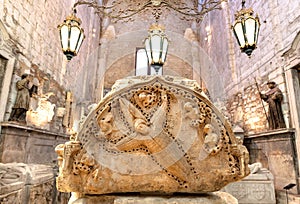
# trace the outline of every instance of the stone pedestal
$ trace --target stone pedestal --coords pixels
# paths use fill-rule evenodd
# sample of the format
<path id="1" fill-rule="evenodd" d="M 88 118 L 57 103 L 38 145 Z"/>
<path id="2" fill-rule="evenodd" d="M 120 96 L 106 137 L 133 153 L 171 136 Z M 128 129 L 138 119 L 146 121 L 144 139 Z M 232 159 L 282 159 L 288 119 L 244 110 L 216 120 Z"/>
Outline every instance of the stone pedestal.
<path id="1" fill-rule="evenodd" d="M 241 181 L 229 184 L 223 189 L 224 191 L 229 193 L 238 199 L 238 203 L 241 204 L 276 204 L 275 192 L 274 185 L 274 179 L 272 174 L 266 169 L 261 169 L 261 170 L 255 173 L 256 174 L 251 174 L 243 179 Z"/>
<path id="2" fill-rule="evenodd" d="M 214 192 L 216 193 L 211 193 L 195 195 L 188 194 L 184 195 L 160 196 L 156 196 L 152 195 L 147 196 L 145 195 L 114 195 L 106 196 L 108 195 L 98 196 L 87 196 L 79 199 L 75 199 L 73 202 L 71 199 L 69 204 L 99 204 L 97 203 L 106 204 L 238 204 L 237 199 L 227 193 L 223 192 Z"/>
<path id="3" fill-rule="evenodd" d="M 250 153 L 250 163 L 261 162 L 262 166 L 270 170 L 270 171 L 276 179 L 274 180 L 275 190 L 283 190 L 283 187 L 291 183 L 299 184 L 299 169 L 297 168 L 299 160 L 296 152 L 295 141 L 295 136 L 294 129 L 279 129 L 245 136 L 244 143 Z M 290 190 L 290 194 L 299 194 L 300 190 L 300 186 L 299 185 Z"/>
<path id="4" fill-rule="evenodd" d="M 19 124 L 12 122 L 2 122 L 1 125 L 0 153 L 0 162 L 5 163 L 17 162 L 24 163 L 47 164 L 52 165 L 57 158 L 56 154 L 53 150 L 56 145 L 63 142 L 67 141 L 69 138 L 69 136 L 65 134 L 61 134 L 48 131 Z"/>

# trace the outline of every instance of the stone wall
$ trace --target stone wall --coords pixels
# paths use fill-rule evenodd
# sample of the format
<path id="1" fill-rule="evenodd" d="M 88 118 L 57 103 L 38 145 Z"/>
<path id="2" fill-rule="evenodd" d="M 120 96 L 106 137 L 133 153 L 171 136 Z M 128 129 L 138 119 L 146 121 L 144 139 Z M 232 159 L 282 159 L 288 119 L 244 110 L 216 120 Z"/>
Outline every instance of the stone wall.
<path id="1" fill-rule="evenodd" d="M 287 185 L 289 181 L 282 179 L 282 174 L 277 172 L 278 162 L 271 160 L 275 153 L 278 157 L 286 155 L 289 159 L 285 160 L 279 169 L 292 168 L 299 169 L 298 161 L 291 165 L 292 159 L 289 157 L 294 154 L 296 161 L 300 151 L 299 140 L 299 116 L 295 113 L 299 113 L 299 76 L 297 72 L 300 62 L 298 57 L 299 49 L 300 13 L 295 11 L 300 9 L 300 2 L 295 0 L 281 1 L 264 0 L 262 1 L 246 1 L 245 6 L 247 8 L 252 7 L 255 15 L 258 14 L 261 25 L 258 40 L 257 50 L 256 48 L 249 59 L 245 53 L 241 53 L 236 40 L 230 27 L 234 21 L 234 13 L 241 9 L 241 1 L 230 0 L 224 6 L 223 12 L 217 13 L 213 16 L 208 16 L 204 19 L 204 23 L 200 28 L 199 34 L 200 43 L 221 70 L 225 69 L 221 75 L 225 78 L 224 85 L 227 100 L 224 101 L 227 109 L 223 111 L 229 118 L 233 125 L 238 125 L 244 129 L 247 135 L 260 134 L 264 136 L 264 142 L 259 143 L 260 152 L 269 152 L 264 159 L 255 157 L 253 154 L 258 151 L 249 148 L 251 159 L 264 160 L 270 159 L 267 163 L 273 167 L 269 170 L 274 174 L 276 184 L 275 188 L 280 191 L 284 185 Z M 266 91 L 267 87 L 266 82 L 270 80 L 276 82 L 283 93 L 284 99 L 282 106 L 285 121 L 287 128 L 295 128 L 295 150 L 293 154 L 284 152 L 290 148 L 286 146 L 288 138 L 278 140 L 269 136 L 268 129 L 268 125 L 263 105 L 268 113 L 268 105 L 260 100 L 255 82 L 256 78 L 260 91 Z M 212 48 L 207 45 L 207 40 L 209 36 L 213 39 L 226 39 L 222 44 L 227 43 L 227 48 L 220 45 L 218 40 L 214 40 Z M 224 24 L 229 34 L 223 38 L 214 38 L 222 35 L 215 31 L 220 29 Z M 299 187 L 299 173 L 296 172 L 292 175 Z M 217 22 L 212 19 L 219 19 L 224 14 L 224 19 Z M 222 61 L 224 55 L 228 57 L 229 65 L 227 60 Z M 283 149 L 277 150 L 275 146 Z M 290 177 L 285 174 L 285 178 Z M 280 197 L 280 192 L 276 192 Z M 206 30 L 207 25 L 210 29 Z"/>
<path id="2" fill-rule="evenodd" d="M 227 4 L 223 4 L 223 11 L 214 11 L 213 15 L 207 15 L 204 19 L 203 23 L 200 27 L 199 34 L 200 44 L 210 56 L 214 63 L 218 65 L 218 71 L 214 74 L 220 74 L 225 80 L 223 81 L 226 92 L 226 96 L 229 101 L 234 101 L 235 96 L 240 93 L 245 97 L 249 94 L 244 92 L 251 86 L 255 87 L 255 77 L 263 91 L 265 84 L 269 79 L 275 81 L 283 92 L 285 100 L 283 105 L 283 109 L 285 114 L 286 120 L 289 120 L 289 105 L 287 95 L 287 90 L 286 86 L 284 68 L 287 64 L 282 56 L 283 53 L 290 48 L 293 41 L 300 29 L 299 25 L 300 15 L 294 11 L 300 8 L 299 2 L 295 1 L 275 2 L 270 0 L 258 1 L 246 1 L 245 8 L 252 7 L 255 14 L 257 13 L 260 19 L 261 25 L 259 36 L 257 49 L 253 51 L 250 59 L 245 53 L 241 53 L 230 27 L 234 21 L 234 13 L 241 9 L 241 2 L 229 0 Z M 226 39 L 226 41 L 220 42 L 220 39 Z M 286 121 L 288 126 L 290 121 Z M 211 39 L 211 45 L 208 43 Z M 254 98 L 253 94 L 250 98 Z M 214 81 L 213 77 L 211 80 Z"/>
<path id="3" fill-rule="evenodd" d="M 95 69 L 95 64 L 90 64 L 86 63 L 90 55 L 95 51 L 98 46 L 100 27 L 100 21 L 98 17 L 91 8 L 85 7 L 78 8 L 78 15 L 83 21 L 82 26 L 85 31 L 86 38 L 77 57 L 73 58 L 71 62 L 67 62 L 66 58 L 61 51 L 60 41 L 57 27 L 71 12 L 72 5 L 76 1 L 38 1 L 34 0 L 26 1 L 14 1 L 8 0 L 1 3 L 0 10 L 0 35 L 1 41 L 0 54 L 13 62 L 13 73 L 15 77 L 19 77 L 24 73 L 31 73 L 37 77 L 37 73 L 44 73 L 47 79 L 49 84 L 57 84 L 53 89 L 64 91 L 68 90 L 74 93 L 75 102 L 79 103 L 85 101 L 93 102 L 95 90 L 95 88 L 85 84 L 92 84 L 96 81 Z M 13 102 L 13 81 L 8 81 L 2 89 L 8 90 L 10 85 L 12 87 L 8 98 L 1 95 L 1 100 L 8 101 L 7 111 L 9 112 Z M 73 109 L 79 112 L 77 122 L 80 118 L 80 109 Z M 64 95 L 57 95 L 58 98 L 64 99 Z M 85 72 L 89 68 L 91 72 Z M 92 61 L 96 64 L 96 59 Z M 73 82 L 75 78 L 77 83 Z"/>
<path id="4" fill-rule="evenodd" d="M 256 86 L 255 81 L 253 77 L 253 83 L 248 86 L 243 88 L 241 91 L 230 97 L 227 103 L 226 108 L 227 111 L 232 124 L 240 126 L 243 130 L 249 134 L 255 133 L 262 132 L 269 130 L 269 125 L 267 119 L 268 111 L 269 107 L 267 103 L 260 98 L 259 92 L 266 92 L 268 89 L 266 83 L 258 84 L 262 82 L 260 80 Z M 289 126 L 289 117 L 287 108 L 288 108 L 287 100 L 286 95 L 282 105 L 285 119 L 285 123 L 288 128 Z M 282 91 L 287 89 L 281 88 Z"/>
<path id="5" fill-rule="evenodd" d="M 287 81 L 294 81 L 289 83 L 297 83 L 297 76 L 288 76 L 286 67 L 290 68 L 289 59 L 283 57 L 283 54 L 290 50 L 292 46 L 296 49 L 295 39 L 300 30 L 300 14 L 294 11 L 300 8 L 300 5 L 298 1 L 275 2 L 270 0 L 258 1 L 246 1 L 245 8 L 253 7 L 255 15 L 258 14 L 261 24 L 257 48 L 253 52 L 250 59 L 246 54 L 241 52 L 230 28 L 234 21 L 234 13 L 241 9 L 241 1 L 234 1 L 230 0 L 227 4 L 223 4 L 223 8 L 222 12 L 215 12 L 213 16 L 206 16 L 200 29 L 199 34 L 200 43 L 214 61 L 218 66 L 224 82 L 226 97 L 225 103 L 227 103 L 227 113 L 232 123 L 240 126 L 248 133 L 252 133 L 266 131 L 268 126 L 263 105 L 268 112 L 268 105 L 260 100 L 255 80 L 257 81 L 260 91 L 266 91 L 267 87 L 266 82 L 270 80 L 276 82 L 283 93 L 284 99 L 282 106 L 286 126 L 296 128 L 296 140 L 298 145 L 299 124 L 295 124 L 291 125 L 291 112 L 296 110 L 290 110 L 291 103 L 294 104 L 297 102 L 289 100 L 298 100 L 288 95 L 298 91 L 287 87 Z M 221 32 L 229 31 L 228 36 L 220 34 L 220 27 L 225 28 L 219 24 L 224 24 L 226 29 Z M 213 46 L 209 46 L 207 41 L 210 37 L 213 41 Z M 227 40 L 219 44 L 217 39 L 225 39 Z M 229 63 L 225 60 L 221 60 L 226 55 Z M 222 15 L 224 20 L 216 21 L 212 19 L 221 19 Z M 300 61 L 292 61 L 295 64 Z M 227 47 L 223 44 L 227 43 Z"/>

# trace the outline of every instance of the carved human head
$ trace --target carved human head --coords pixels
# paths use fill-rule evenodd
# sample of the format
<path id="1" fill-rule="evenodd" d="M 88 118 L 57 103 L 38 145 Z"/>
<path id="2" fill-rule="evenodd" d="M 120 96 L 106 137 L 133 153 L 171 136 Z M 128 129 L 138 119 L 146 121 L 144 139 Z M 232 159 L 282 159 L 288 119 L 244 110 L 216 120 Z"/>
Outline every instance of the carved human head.
<path id="1" fill-rule="evenodd" d="M 204 129 L 204 133 L 208 134 L 212 132 L 213 130 L 213 126 L 211 124 L 207 124 L 205 125 L 203 131 Z"/>
<path id="2" fill-rule="evenodd" d="M 23 75 L 22 73 L 21 79 L 24 79 L 28 77 L 28 74 L 24 73 Z"/>
<path id="3" fill-rule="evenodd" d="M 276 86 L 276 82 L 272 81 L 268 81 L 267 84 L 269 88 L 274 88 Z"/>

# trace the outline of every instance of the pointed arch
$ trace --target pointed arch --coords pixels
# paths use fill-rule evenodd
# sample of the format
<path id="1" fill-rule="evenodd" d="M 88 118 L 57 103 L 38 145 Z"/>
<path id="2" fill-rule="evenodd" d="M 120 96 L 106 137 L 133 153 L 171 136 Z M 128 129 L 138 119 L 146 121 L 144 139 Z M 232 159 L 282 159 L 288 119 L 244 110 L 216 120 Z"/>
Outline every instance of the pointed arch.
<path id="1" fill-rule="evenodd" d="M 208 55 L 197 43 L 188 41 L 184 36 L 174 32 L 166 32 L 167 35 L 171 42 L 169 47 L 168 54 L 173 57 L 179 59 L 187 64 L 192 70 L 193 75 L 193 79 L 199 81 L 198 79 L 201 77 L 202 83 L 206 84 L 211 96 L 212 100 L 223 99 L 225 98 L 224 83 L 220 73 L 219 73 L 217 65 L 212 61 Z M 143 30 L 138 31 L 129 32 L 108 41 L 103 42 L 101 46 L 101 55 L 100 60 L 101 60 L 99 69 L 105 70 L 105 74 L 117 61 L 122 60 L 128 56 L 133 56 L 135 52 L 135 48 L 143 46 L 143 40 L 147 35 L 147 31 Z M 125 67 L 126 63 L 122 64 L 122 66 Z M 167 64 L 168 62 L 168 56 L 167 58 Z"/>

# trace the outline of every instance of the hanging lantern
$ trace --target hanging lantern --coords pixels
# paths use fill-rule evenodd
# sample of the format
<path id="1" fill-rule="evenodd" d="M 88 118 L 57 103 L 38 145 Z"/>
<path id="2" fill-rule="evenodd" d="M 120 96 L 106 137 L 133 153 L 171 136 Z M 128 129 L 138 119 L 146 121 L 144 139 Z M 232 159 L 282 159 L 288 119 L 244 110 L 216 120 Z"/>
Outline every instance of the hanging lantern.
<path id="1" fill-rule="evenodd" d="M 253 16 L 253 12 L 252 7 L 248 9 L 244 8 L 245 1 L 243 0 L 242 3 L 242 9 L 235 14 L 235 21 L 232 27 L 235 36 L 242 52 L 244 52 L 250 57 L 253 50 L 256 49 L 260 24 L 258 16 L 254 17 Z"/>
<path id="2" fill-rule="evenodd" d="M 165 62 L 167 54 L 169 41 L 167 37 L 164 32 L 164 30 L 165 30 L 163 26 L 158 24 L 154 24 L 150 26 L 149 30 L 149 34 L 147 38 L 145 40 L 145 48 L 148 60 L 148 62 L 155 70 L 157 74 L 159 70 L 162 67 Z"/>
<path id="3" fill-rule="evenodd" d="M 78 52 L 85 37 L 84 32 L 84 30 L 80 27 L 81 21 L 80 19 L 76 17 L 76 10 L 74 9 L 72 14 L 66 18 L 63 23 L 58 26 L 60 37 L 62 49 L 68 60 L 70 60 L 75 56 L 76 56 Z"/>

